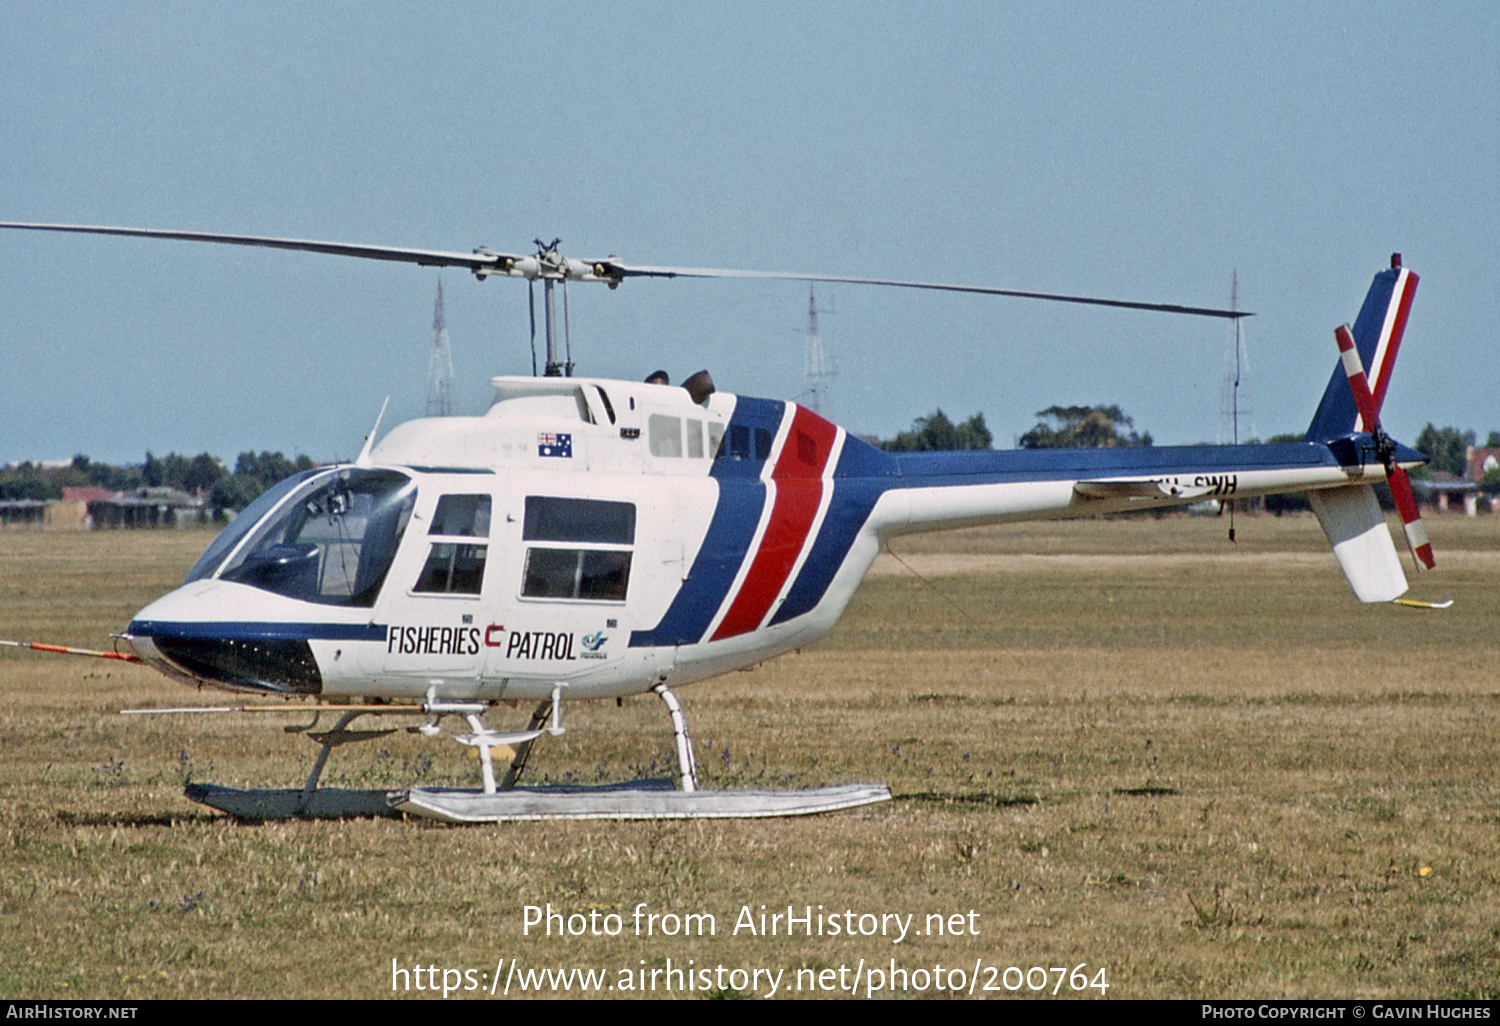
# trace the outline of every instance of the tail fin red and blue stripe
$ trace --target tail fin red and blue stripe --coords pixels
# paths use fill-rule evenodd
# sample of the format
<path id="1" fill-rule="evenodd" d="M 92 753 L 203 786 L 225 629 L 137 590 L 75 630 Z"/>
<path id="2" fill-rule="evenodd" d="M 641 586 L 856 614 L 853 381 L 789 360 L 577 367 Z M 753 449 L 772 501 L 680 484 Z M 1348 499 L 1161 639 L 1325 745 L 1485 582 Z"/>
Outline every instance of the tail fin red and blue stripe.
<path id="1" fill-rule="evenodd" d="M 1354 343 L 1368 378 L 1368 383 L 1376 412 L 1382 407 L 1418 282 L 1418 276 L 1400 265 L 1400 254 L 1393 254 L 1391 268 L 1376 275 L 1352 330 Z M 1306 436 L 1307 441 L 1323 442 L 1373 430 L 1374 425 L 1364 423 L 1344 368 L 1342 364 L 1336 366 Z"/>

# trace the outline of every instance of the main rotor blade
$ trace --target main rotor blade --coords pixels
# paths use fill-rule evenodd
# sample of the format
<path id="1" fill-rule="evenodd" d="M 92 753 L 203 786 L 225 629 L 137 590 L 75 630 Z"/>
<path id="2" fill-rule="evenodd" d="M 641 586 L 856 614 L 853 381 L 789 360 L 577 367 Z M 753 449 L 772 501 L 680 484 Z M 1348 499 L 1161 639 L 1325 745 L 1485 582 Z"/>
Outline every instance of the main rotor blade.
<path id="1" fill-rule="evenodd" d="M 476 272 L 498 270 L 507 260 L 513 263 L 523 258 L 517 256 L 490 252 L 466 253 L 273 237 L 109 226 L 0 222 L 0 228 L 137 237 L 261 247 L 411 263 L 423 266 L 464 267 Z"/>
<path id="2" fill-rule="evenodd" d="M 1150 303 L 969 285 L 810 273 L 755 271 L 724 269 L 628 265 L 609 260 L 600 262 L 605 268 L 599 272 L 601 277 L 653 277 L 730 278 L 798 281 L 870 285 L 1026 298 L 1060 302 L 1213 317 L 1233 320 L 1254 315 L 1250 312 L 1196 307 L 1174 304 Z"/>
<path id="3" fill-rule="evenodd" d="M 543 277 L 604 281 L 613 287 L 627 277 L 688 278 L 729 278 L 857 284 L 1025 298 L 1088 305 L 1213 317 L 1233 320 L 1254 315 L 1244 311 L 1203 308 L 1174 304 L 1150 303 L 969 285 L 824 274 L 724 269 L 628 265 L 609 259 L 584 261 L 564 260 L 553 251 L 545 255 L 557 263 L 543 265 L 542 254 L 531 256 L 497 253 L 483 248 L 470 253 L 263 236 L 111 226 L 10 222 L 0 222 L 0 229 L 12 229 L 137 237 L 261 247 L 418 264 L 422 266 L 465 267 L 481 278 L 494 274 L 530 278 Z"/>

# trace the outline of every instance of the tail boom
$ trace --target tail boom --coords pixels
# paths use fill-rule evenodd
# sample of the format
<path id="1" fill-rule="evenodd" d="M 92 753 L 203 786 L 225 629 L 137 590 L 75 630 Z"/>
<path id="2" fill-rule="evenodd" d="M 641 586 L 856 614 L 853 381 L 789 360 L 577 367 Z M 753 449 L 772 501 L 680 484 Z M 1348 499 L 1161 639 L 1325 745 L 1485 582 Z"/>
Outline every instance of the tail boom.
<path id="1" fill-rule="evenodd" d="M 882 536 L 1028 520 L 1064 518 L 1187 505 L 1206 500 L 1226 500 L 1293 491 L 1334 488 L 1349 484 L 1352 472 L 1327 445 L 1288 443 L 1271 445 L 1156 447 L 1091 450 L 1032 450 L 984 453 L 897 455 L 898 474 L 874 512 L 874 524 Z"/>

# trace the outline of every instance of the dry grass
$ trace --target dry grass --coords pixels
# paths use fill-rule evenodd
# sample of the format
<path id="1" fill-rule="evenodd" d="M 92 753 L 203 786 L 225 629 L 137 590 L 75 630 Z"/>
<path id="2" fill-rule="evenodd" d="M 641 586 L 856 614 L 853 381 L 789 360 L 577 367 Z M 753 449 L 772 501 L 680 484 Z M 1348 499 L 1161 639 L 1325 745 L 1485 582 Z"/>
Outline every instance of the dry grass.
<path id="1" fill-rule="evenodd" d="M 1310 519 L 1241 519 L 1239 546 L 1225 544 L 1223 522 L 1180 518 L 1043 525 L 902 540 L 899 561 L 884 556 L 835 634 L 816 648 L 682 692 L 709 786 L 885 780 L 898 800 L 866 810 L 798 820 L 697 823 L 512 824 L 457 829 L 399 820 L 241 824 L 191 805 L 179 793 L 187 778 L 234 785 L 295 786 L 311 764 L 312 745 L 249 717 L 125 719 L 120 707 L 183 702 L 183 689 L 140 669 L 0 650 L 0 994 L 6 997 L 379 996 L 391 992 L 391 963 L 491 971 L 500 957 L 534 967 L 659 968 L 684 965 L 784 969 L 783 995 L 797 969 L 888 965 L 1107 968 L 1111 997 L 1495 997 L 1500 970 L 1500 756 L 1496 752 L 1500 520 L 1435 519 L 1430 525 L 1441 563 L 1417 590 L 1458 602 L 1444 613 L 1355 604 Z M 0 535 L 0 637 L 101 647 L 138 607 L 176 583 L 208 539 L 200 534 Z M 554 777 L 620 779 L 670 763 L 670 730 L 656 699 L 569 707 L 569 734 L 544 741 L 537 767 Z M 732 937 L 741 905 L 907 914 L 978 912 L 978 937 Z M 399 734 L 335 753 L 325 783 L 377 788 L 425 780 L 473 784 L 473 757 L 458 745 Z M 550 903 L 557 909 L 624 913 L 626 937 L 523 937 L 522 907 Z M 655 911 L 715 913 L 715 938 L 633 938 L 629 912 L 641 901 Z"/>

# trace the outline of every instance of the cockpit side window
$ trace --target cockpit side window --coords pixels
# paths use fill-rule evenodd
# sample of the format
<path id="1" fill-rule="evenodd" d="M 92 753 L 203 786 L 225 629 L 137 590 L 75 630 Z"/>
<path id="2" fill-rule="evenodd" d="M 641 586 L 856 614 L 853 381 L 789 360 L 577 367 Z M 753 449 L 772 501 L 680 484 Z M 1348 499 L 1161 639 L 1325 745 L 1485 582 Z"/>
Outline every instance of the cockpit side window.
<path id="1" fill-rule="evenodd" d="M 488 546 L 475 541 L 489 539 L 492 498 L 488 495 L 445 495 L 440 498 L 428 532 L 432 542 L 428 557 L 413 592 L 424 593 L 478 595 L 481 591 Z"/>
<path id="2" fill-rule="evenodd" d="M 475 537 L 488 537 L 491 511 L 491 499 L 489 495 L 445 495 L 440 498 L 428 533 L 432 535 Z"/>
<path id="3" fill-rule="evenodd" d="M 246 542 L 217 576 L 293 598 L 324 604 L 363 607 L 373 606 L 409 521 L 417 493 L 409 477 L 392 471 L 346 469 L 316 479 L 253 526 Z"/>

